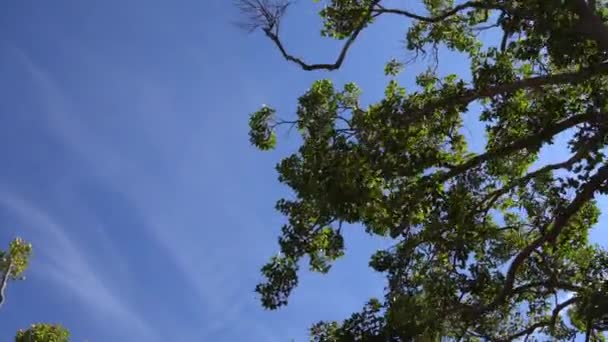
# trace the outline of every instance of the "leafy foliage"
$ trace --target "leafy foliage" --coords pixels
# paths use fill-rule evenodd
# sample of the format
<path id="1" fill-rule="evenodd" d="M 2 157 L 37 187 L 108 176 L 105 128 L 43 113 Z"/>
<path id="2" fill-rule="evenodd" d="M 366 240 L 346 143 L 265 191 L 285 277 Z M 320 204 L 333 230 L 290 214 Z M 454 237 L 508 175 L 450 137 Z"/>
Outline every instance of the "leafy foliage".
<path id="1" fill-rule="evenodd" d="M 45 324 L 40 323 L 38 324 L 32 324 L 30 328 L 26 330 L 22 330 L 18 331 L 15 338 L 15 342 L 68 342 L 70 334 L 69 334 L 68 330 L 59 325 Z"/>
<path id="2" fill-rule="evenodd" d="M 21 238 L 16 238 L 10 242 L 8 251 L 0 251 L 0 305 L 4 303 L 6 290 L 9 280 L 22 280 L 26 278 L 22 275 L 27 270 L 32 252 L 32 245 Z M 15 342 L 69 342 L 69 331 L 59 325 L 39 323 L 37 324 L 32 324 L 30 328 L 26 330 L 19 330 L 16 335 Z"/>
<path id="3" fill-rule="evenodd" d="M 279 200 L 276 209 L 288 218 L 278 242 L 282 253 L 262 269 L 266 281 L 256 287 L 265 307 L 273 310 L 285 304 L 298 281 L 299 266 L 307 258 L 310 270 L 325 273 L 345 251 L 342 223 L 363 227 L 368 234 L 394 239 L 393 247 L 375 252 L 370 261 L 371 268 L 386 275 L 385 299 L 371 301 L 359 312 L 342 322 L 320 322 L 311 328 L 312 341 L 387 341 L 478 340 L 509 341 L 542 335 L 554 340 L 570 340 L 581 332 L 590 340 L 602 340 L 601 333 L 608 329 L 608 253 L 588 241 L 589 230 L 597 223 L 600 213 L 594 198 L 608 192 L 608 167 L 605 154 L 608 137 L 608 8 L 606 1 L 564 0 L 481 0 L 477 1 L 421 0 L 427 12 L 420 14 L 403 9 L 386 7 L 383 0 L 326 0 L 320 12 L 324 24 L 321 34 L 345 41 L 341 52 L 334 63 L 309 64 L 287 52 L 279 36 L 278 21 L 257 23 L 286 59 L 306 70 L 334 70 L 340 67 L 358 34 L 381 16 L 398 15 L 411 22 L 406 34 L 406 48 L 416 56 L 433 54 L 428 70 L 416 76 L 416 88 L 408 91 L 394 78 L 386 86 L 384 99 L 363 108 L 359 102 L 360 88 L 347 83 L 341 91 L 329 80 L 318 80 L 299 100 L 295 120 L 267 124 L 275 111 L 266 107 L 251 117 L 252 143 L 264 150 L 275 146 L 274 129 L 283 123 L 296 124 L 303 138 L 299 150 L 278 163 L 279 180 L 291 188 L 296 198 Z M 481 104 L 480 120 L 485 124 L 487 141 L 483 152 L 472 153 L 462 132 L 463 119 L 472 103 Z M 470 61 L 471 78 L 436 73 L 440 46 L 465 55 Z M 557 135 L 568 137 L 560 163 L 541 164 L 538 156 L 543 147 L 553 144 Z M 476 34 L 487 29 L 503 31 L 500 41 L 482 43 Z M 403 62 L 390 60 L 384 74 L 395 76 L 403 68 Z"/>
<path id="4" fill-rule="evenodd" d="M 32 245 L 20 238 L 17 238 L 10 242 L 8 253 L 2 252 L 2 259 L 3 269 L 7 268 L 10 261 L 11 267 L 10 274 L 11 278 L 16 279 L 20 278 L 29 265 L 29 260 L 31 255 L 32 249 Z"/>
<path id="5" fill-rule="evenodd" d="M 250 142 L 261 150 L 268 150 L 274 148 L 276 141 L 276 134 L 272 130 L 271 126 L 274 113 L 275 113 L 274 109 L 267 107 L 263 107 L 263 108 L 251 115 L 249 124 L 250 126 Z"/>
<path id="6" fill-rule="evenodd" d="M 32 250 L 32 245 L 19 238 L 15 238 L 9 245 L 8 251 L 0 251 L 0 305 L 4 304 L 6 288 L 9 280 L 15 280 L 24 279 L 23 275 L 29 264 L 29 260 Z"/>

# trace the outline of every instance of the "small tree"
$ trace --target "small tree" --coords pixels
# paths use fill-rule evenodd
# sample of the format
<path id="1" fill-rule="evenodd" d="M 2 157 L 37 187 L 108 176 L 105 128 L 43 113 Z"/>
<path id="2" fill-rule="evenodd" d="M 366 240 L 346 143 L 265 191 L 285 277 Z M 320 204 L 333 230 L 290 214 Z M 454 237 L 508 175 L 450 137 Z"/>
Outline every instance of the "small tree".
<path id="1" fill-rule="evenodd" d="M 406 90 L 395 76 L 408 61 L 390 60 L 384 71 L 390 78 L 382 99 L 366 107 L 359 102 L 360 89 L 352 82 L 337 88 L 330 80 L 318 80 L 299 100 L 295 119 L 277 120 L 273 108 L 265 107 L 250 116 L 250 141 L 264 151 L 273 147 L 276 141 L 274 129 L 283 124 L 296 125 L 304 139 L 297 152 L 281 161 L 277 167 L 280 181 L 292 188 L 296 198 L 281 199 L 275 207 L 288 218 L 278 242 L 282 252 L 261 269 L 266 280 L 257 286 L 264 308 L 275 309 L 285 304 L 298 282 L 298 272 L 304 258 L 312 271 L 325 273 L 346 252 L 342 235 L 345 224 L 362 227 L 368 234 L 392 238 L 394 245 L 371 256 L 370 267 L 386 275 L 385 299 L 371 299 L 363 310 L 342 322 L 319 322 L 310 330 L 313 341 L 405 341 L 433 339 L 509 341 L 543 335 L 552 340 L 570 340 L 583 333 L 587 340 L 600 340 L 608 327 L 608 252 L 588 242 L 588 231 L 597 223 L 600 213 L 594 198 L 608 192 L 608 161 L 605 155 L 608 139 L 608 2 L 599 0 L 421 0 L 424 11 L 416 13 L 383 0 L 326 0 L 320 12 L 324 25 L 321 34 L 344 42 L 336 60 L 326 63 L 310 63 L 290 53 L 282 42 L 280 27 L 289 2 L 275 0 L 248 0 L 238 2 L 252 29 L 260 28 L 286 60 L 306 70 L 334 70 L 340 68 L 359 35 L 382 16 L 399 16 L 409 23 L 405 44 L 412 56 L 432 55 L 427 70 L 415 76 L 417 88 Z M 463 119 L 472 104 L 481 106 L 479 118 L 488 140 L 482 153 L 471 152 L 462 130 Z M 437 66 L 443 62 L 438 50 L 444 47 L 469 58 L 470 75 L 438 75 Z M 556 142 L 557 135 L 568 137 L 560 162 L 538 164 L 541 149 Z M 500 32 L 498 40 L 481 42 L 477 34 L 486 29 Z"/>
<path id="2" fill-rule="evenodd" d="M 30 328 L 26 330 L 22 330 L 18 331 L 15 338 L 15 342 L 69 342 L 69 331 L 60 325 L 56 325 L 39 323 L 40 324 L 33 324 Z"/>
<path id="3" fill-rule="evenodd" d="M 10 242 L 8 251 L 0 251 L 0 270 L 1 274 L 0 291 L 0 306 L 4 303 L 6 296 L 6 289 L 9 281 L 26 279 L 23 274 L 27 270 L 32 252 L 32 245 L 20 238 L 16 238 Z M 38 323 L 32 325 L 28 330 L 19 330 L 15 338 L 15 342 L 69 342 L 69 331 L 59 325 Z"/>
<path id="4" fill-rule="evenodd" d="M 24 279 L 23 274 L 29 265 L 29 260 L 32 250 L 32 245 L 19 238 L 16 238 L 10 243 L 8 251 L 0 251 L 0 270 L 1 274 L 0 287 L 0 307 L 4 303 L 6 296 L 6 289 L 9 281 L 16 280 L 20 280 Z"/>

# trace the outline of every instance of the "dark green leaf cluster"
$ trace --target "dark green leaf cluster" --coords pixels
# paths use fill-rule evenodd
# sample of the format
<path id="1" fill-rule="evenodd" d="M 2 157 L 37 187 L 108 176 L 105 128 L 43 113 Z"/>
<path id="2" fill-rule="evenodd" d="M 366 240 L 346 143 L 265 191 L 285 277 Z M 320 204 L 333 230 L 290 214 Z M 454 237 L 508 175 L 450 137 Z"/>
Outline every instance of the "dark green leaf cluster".
<path id="1" fill-rule="evenodd" d="M 256 292 L 262 295 L 262 303 L 266 308 L 275 309 L 287 303 L 288 296 L 293 288 L 297 285 L 298 281 L 297 275 L 298 265 L 292 258 L 281 256 L 274 256 L 262 269 L 262 273 L 269 281 L 264 284 L 260 284 L 256 286 Z"/>
<path id="2" fill-rule="evenodd" d="M 276 135 L 273 131 L 272 128 L 275 110 L 265 106 L 264 107 L 251 115 L 249 120 L 250 132 L 250 142 L 255 146 L 262 150 L 269 150 L 275 147 L 276 141 Z"/>

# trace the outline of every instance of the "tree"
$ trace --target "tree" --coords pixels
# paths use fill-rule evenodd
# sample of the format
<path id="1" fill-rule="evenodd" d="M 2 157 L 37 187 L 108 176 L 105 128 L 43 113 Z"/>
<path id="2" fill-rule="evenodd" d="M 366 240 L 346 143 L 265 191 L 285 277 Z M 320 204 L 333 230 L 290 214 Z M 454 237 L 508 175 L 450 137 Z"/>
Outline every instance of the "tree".
<path id="1" fill-rule="evenodd" d="M 23 274 L 27 270 L 32 252 L 32 245 L 20 238 L 16 238 L 10 242 L 8 251 L 0 251 L 0 306 L 4 303 L 6 296 L 6 289 L 9 281 L 20 280 L 26 279 Z M 19 330 L 16 335 L 15 342 L 69 342 L 69 331 L 59 325 L 39 323 L 31 325 L 28 330 Z"/>
<path id="2" fill-rule="evenodd" d="M 278 163 L 279 180 L 290 187 L 296 198 L 278 200 L 276 209 L 287 217 L 279 241 L 281 252 L 261 269 L 266 280 L 256 287 L 264 307 L 274 310 L 286 304 L 298 281 L 299 268 L 307 261 L 311 271 L 328 273 L 333 262 L 344 255 L 343 229 L 360 227 L 370 234 L 394 239 L 393 247 L 372 254 L 369 266 L 387 276 L 384 299 L 371 299 L 362 310 L 342 322 L 320 322 L 311 328 L 312 341 L 403 341 L 426 340 L 509 341 L 543 336 L 552 340 L 570 340 L 581 334 L 589 341 L 600 341 L 608 327 L 608 252 L 588 241 L 589 230 L 597 223 L 600 213 L 595 198 L 608 192 L 608 166 L 604 152 L 608 141 L 608 2 L 587 0 L 472 0 L 468 1 L 422 0 L 426 14 L 390 7 L 390 0 L 326 0 L 320 12 L 324 25 L 321 35 L 343 41 L 343 48 L 334 62 L 311 64 L 287 51 L 278 30 L 290 3 L 274 0 L 239 0 L 249 28 L 262 30 L 286 60 L 306 70 L 336 70 L 346 61 L 349 50 L 366 27 L 386 16 L 399 16 L 409 23 L 405 47 L 415 56 L 432 55 L 427 71 L 415 76 L 417 88 L 407 92 L 395 77 L 408 62 L 389 60 L 384 71 L 391 77 L 382 100 L 364 107 L 359 100 L 360 90 L 353 82 L 337 87 L 328 79 L 316 81 L 299 99 L 295 119 L 278 120 L 272 107 L 264 107 L 250 116 L 250 142 L 264 151 L 273 148 L 276 142 L 275 128 L 284 125 L 296 126 L 303 139 L 298 151 Z M 485 126 L 486 144 L 482 153 L 471 152 L 462 131 L 463 118 L 472 104 L 481 105 L 479 119 Z M 441 47 L 466 55 L 470 63 L 470 76 L 437 74 Z M 538 156 L 543 147 L 553 144 L 557 135 L 568 137 L 561 162 L 541 164 Z M 481 42 L 477 35 L 482 30 L 499 30 L 502 37 L 495 42 Z"/>
<path id="3" fill-rule="evenodd" d="M 9 281 L 24 279 L 23 274 L 29 265 L 29 260 L 32 250 L 32 245 L 19 238 L 17 238 L 10 242 L 8 251 L 0 251 L 0 270 L 1 274 L 0 287 L 0 307 L 4 303 L 6 296 L 6 289 Z"/>
<path id="4" fill-rule="evenodd" d="M 55 325 L 47 324 L 39 323 L 41 324 L 33 324 L 29 329 L 25 330 L 19 330 L 15 338 L 15 342 L 69 342 L 69 334 L 68 330 L 59 325 Z"/>

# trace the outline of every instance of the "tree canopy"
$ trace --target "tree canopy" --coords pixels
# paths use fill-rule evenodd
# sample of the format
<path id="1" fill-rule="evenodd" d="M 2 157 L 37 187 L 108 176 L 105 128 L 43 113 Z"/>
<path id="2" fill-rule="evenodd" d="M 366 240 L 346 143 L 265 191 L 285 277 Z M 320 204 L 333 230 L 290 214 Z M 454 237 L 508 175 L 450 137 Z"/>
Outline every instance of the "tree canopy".
<path id="1" fill-rule="evenodd" d="M 26 330 L 19 330 L 15 338 L 15 342 L 68 342 L 70 334 L 67 329 L 66 329 L 60 325 L 56 325 L 40 323 L 41 324 L 32 324 L 30 328 Z"/>
<path id="2" fill-rule="evenodd" d="M 298 285 L 299 268 L 307 262 L 310 270 L 326 274 L 334 261 L 344 255 L 343 226 L 360 227 L 370 234 L 394 239 L 393 247 L 378 251 L 370 257 L 369 267 L 386 275 L 385 298 L 373 298 L 358 312 L 341 322 L 319 322 L 310 329 L 312 341 L 423 341 L 427 340 L 506 341 L 535 339 L 565 341 L 584 335 L 587 341 L 601 341 L 608 326 L 608 252 L 589 241 L 589 232 L 601 215 L 595 199 L 608 191 L 608 165 L 605 154 L 608 137 L 608 3 L 600 0 L 421 0 L 422 13 L 389 6 L 396 2 L 377 0 L 326 0 L 317 5 L 324 25 L 320 35 L 342 41 L 343 47 L 336 60 L 314 65 L 288 52 L 279 31 L 290 3 L 276 0 L 241 0 L 237 3 L 247 19 L 247 28 L 262 30 L 286 60 L 305 70 L 337 70 L 348 58 L 349 50 L 366 28 L 385 16 L 401 16 L 407 24 L 406 49 L 415 56 L 432 54 L 427 70 L 415 76 L 417 88 L 406 90 L 395 77 L 408 62 L 389 60 L 384 71 L 390 78 L 382 98 L 368 106 L 360 105 L 360 87 L 350 82 L 339 87 L 326 79 L 317 81 L 300 98 L 292 120 L 278 119 L 273 108 L 264 107 L 250 116 L 250 141 L 263 151 L 276 145 L 275 129 L 282 125 L 296 126 L 303 140 L 298 150 L 276 165 L 280 181 L 290 187 L 295 197 L 278 201 L 275 208 L 287 218 L 279 239 L 280 253 L 261 269 L 265 280 L 256 287 L 264 307 L 273 310 L 287 304 L 290 293 Z M 472 104 L 480 105 L 479 119 L 485 127 L 486 142 L 483 151 L 474 153 L 463 133 L 463 120 Z M 438 48 L 449 49 L 468 57 L 470 77 L 437 74 Z M 558 135 L 568 137 L 559 162 L 543 164 L 538 155 L 543 147 L 554 144 Z M 478 33 L 484 30 L 500 30 L 500 39 L 494 42 L 479 40 Z"/>

